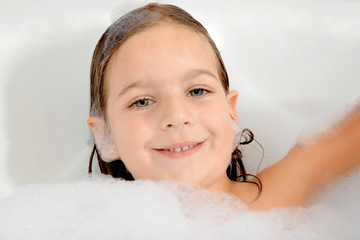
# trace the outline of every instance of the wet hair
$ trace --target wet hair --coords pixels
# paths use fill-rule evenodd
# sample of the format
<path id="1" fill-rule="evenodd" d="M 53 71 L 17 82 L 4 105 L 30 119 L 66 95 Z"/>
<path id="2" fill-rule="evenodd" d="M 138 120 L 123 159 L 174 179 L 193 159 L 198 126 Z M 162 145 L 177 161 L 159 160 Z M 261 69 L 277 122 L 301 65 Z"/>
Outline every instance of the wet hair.
<path id="1" fill-rule="evenodd" d="M 132 36 L 137 33 L 152 26 L 163 23 L 175 23 L 186 27 L 202 35 L 206 41 L 210 44 L 217 62 L 217 71 L 225 93 L 229 93 L 229 84 L 228 75 L 220 53 L 212 39 L 203 25 L 184 10 L 176 6 L 168 4 L 163 4 L 151 3 L 136 9 L 128 13 L 117 20 L 111 25 L 108 28 L 101 37 L 96 46 L 93 55 L 91 66 L 90 78 L 91 82 L 91 95 L 90 116 L 102 116 L 106 120 L 106 83 L 105 78 L 107 67 L 112 56 L 121 45 L 123 43 Z M 129 172 L 121 159 L 109 162 L 105 162 L 101 157 L 95 144 L 90 157 L 88 173 L 92 173 L 92 160 L 95 153 L 96 153 L 101 173 L 108 174 L 116 178 L 122 178 L 126 180 L 134 180 L 133 176 Z M 232 154 L 232 160 L 226 172 L 230 180 L 251 182 L 247 180 L 247 176 L 252 175 L 246 173 L 244 165 L 242 161 L 242 153 L 237 147 Z M 252 142 L 254 138 L 253 133 L 247 129 L 243 129 L 243 136 L 244 140 L 239 144 L 248 144 Z M 261 181 L 257 178 L 258 182 L 252 182 L 256 183 L 261 193 Z"/>

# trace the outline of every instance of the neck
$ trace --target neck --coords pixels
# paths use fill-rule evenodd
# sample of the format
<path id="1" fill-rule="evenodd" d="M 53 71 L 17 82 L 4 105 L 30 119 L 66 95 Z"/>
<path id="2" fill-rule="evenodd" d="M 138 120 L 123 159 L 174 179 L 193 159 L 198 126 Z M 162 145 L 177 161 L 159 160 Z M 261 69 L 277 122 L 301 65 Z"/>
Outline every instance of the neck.
<path id="1" fill-rule="evenodd" d="M 213 191 L 223 193 L 232 193 L 233 183 L 227 176 L 225 172 L 219 179 L 219 180 L 207 187 L 205 188 L 211 191 Z"/>

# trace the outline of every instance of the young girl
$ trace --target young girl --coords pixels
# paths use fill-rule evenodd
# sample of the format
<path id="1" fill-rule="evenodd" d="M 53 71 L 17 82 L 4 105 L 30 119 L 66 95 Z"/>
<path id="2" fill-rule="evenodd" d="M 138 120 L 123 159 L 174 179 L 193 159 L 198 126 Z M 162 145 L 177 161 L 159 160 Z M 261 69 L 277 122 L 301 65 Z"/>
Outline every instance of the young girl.
<path id="1" fill-rule="evenodd" d="M 249 181 L 241 160 L 242 154 L 238 149 L 239 144 L 246 144 L 254 140 L 251 131 L 240 128 L 236 108 L 238 92 L 234 91 L 229 92 L 229 83 L 227 73 L 221 56 L 215 44 L 203 26 L 184 10 L 172 5 L 149 4 L 125 15 L 112 24 L 105 32 L 95 48 L 91 68 L 91 113 L 88 124 L 93 133 L 95 144 L 90 160 L 89 172 L 91 172 L 92 158 L 96 151 L 101 172 L 128 180 L 140 179 L 190 182 L 210 190 L 233 194 L 246 203 L 250 209 L 264 210 L 277 206 L 294 206 L 304 204 L 310 193 L 322 185 L 348 172 L 360 164 L 360 109 L 359 105 L 340 123 L 332 128 L 330 133 L 317 137 L 316 141 L 306 144 L 298 144 L 281 160 L 258 174 Z"/>

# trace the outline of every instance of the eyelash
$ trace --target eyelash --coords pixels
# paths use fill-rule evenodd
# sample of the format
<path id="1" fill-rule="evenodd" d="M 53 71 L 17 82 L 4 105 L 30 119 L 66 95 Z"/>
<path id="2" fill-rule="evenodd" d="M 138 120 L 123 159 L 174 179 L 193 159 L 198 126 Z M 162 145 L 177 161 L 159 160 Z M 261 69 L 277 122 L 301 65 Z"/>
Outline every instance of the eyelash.
<path id="1" fill-rule="evenodd" d="M 151 104 L 147 104 L 146 106 L 142 107 L 137 107 L 136 104 L 142 101 L 149 101 L 154 102 L 150 99 L 152 98 L 146 97 L 141 98 L 135 99 L 131 104 L 130 102 L 129 108 L 145 108 Z M 190 93 L 190 97 L 191 96 L 191 92 L 198 90 L 203 91 L 203 92 L 204 93 L 199 96 L 192 96 L 192 97 L 196 97 L 197 98 L 201 97 L 206 94 L 210 93 L 210 90 L 204 88 L 198 87 L 200 88 L 195 88 L 189 91 L 190 92 L 186 95 L 189 96 Z"/>
<path id="2" fill-rule="evenodd" d="M 135 108 L 144 108 L 148 106 L 149 106 L 149 104 L 143 107 L 138 107 L 135 105 L 141 101 L 150 101 L 154 102 L 150 99 L 152 98 L 146 97 L 142 97 L 144 98 L 139 98 L 134 100 L 130 105 L 129 107 L 132 108 L 132 107 Z"/>
<path id="3" fill-rule="evenodd" d="M 192 96 L 195 97 L 201 97 L 206 94 L 211 92 L 208 90 L 208 89 L 200 87 L 196 88 L 195 88 L 189 91 L 189 94 L 188 92 L 187 96 L 192 92 L 196 90 L 200 90 L 204 92 L 204 93 L 199 96 Z"/>

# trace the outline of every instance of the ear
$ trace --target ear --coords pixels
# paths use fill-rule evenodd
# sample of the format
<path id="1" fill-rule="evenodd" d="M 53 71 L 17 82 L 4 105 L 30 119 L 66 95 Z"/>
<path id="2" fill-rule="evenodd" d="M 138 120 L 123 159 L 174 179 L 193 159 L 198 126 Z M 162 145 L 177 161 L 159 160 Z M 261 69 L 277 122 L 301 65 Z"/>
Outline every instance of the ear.
<path id="1" fill-rule="evenodd" d="M 90 117 L 87 121 L 88 126 L 89 126 L 92 131 L 95 143 L 100 153 L 100 154 L 104 161 L 109 162 L 113 160 L 119 159 L 119 154 L 114 141 L 113 140 L 110 129 L 103 118 L 101 117 Z"/>
<path id="2" fill-rule="evenodd" d="M 231 118 L 237 122 L 240 120 L 238 120 L 237 109 L 237 104 L 238 92 L 234 90 L 227 94 L 227 100 L 230 112 Z"/>

